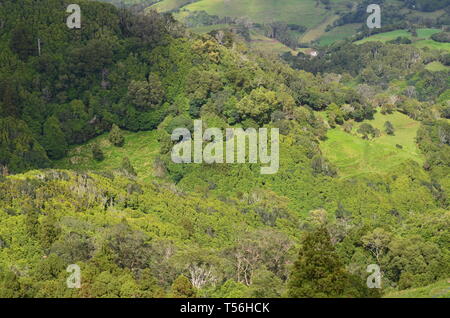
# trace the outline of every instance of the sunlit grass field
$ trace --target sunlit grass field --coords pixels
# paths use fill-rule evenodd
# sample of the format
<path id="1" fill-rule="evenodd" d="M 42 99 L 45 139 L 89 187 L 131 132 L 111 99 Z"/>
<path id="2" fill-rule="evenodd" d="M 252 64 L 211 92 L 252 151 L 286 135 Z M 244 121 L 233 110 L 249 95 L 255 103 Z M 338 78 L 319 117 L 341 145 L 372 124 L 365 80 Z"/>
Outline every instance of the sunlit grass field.
<path id="1" fill-rule="evenodd" d="M 316 40 L 325 34 L 325 31 L 328 25 L 331 25 L 340 17 L 336 15 L 331 15 L 333 16 L 329 16 L 323 20 L 320 24 L 313 28 L 309 30 L 300 38 L 300 42 L 307 43 Z"/>
<path id="2" fill-rule="evenodd" d="M 316 0 L 249 0 L 201 0 L 186 6 L 185 8 L 191 11 L 199 11 L 204 10 L 210 14 L 222 16 L 238 17 L 247 16 L 255 22 L 263 22 L 282 21 L 288 23 L 294 23 L 303 25 L 309 27 L 317 26 L 330 12 L 325 10 L 323 6 L 316 6 Z"/>
<path id="3" fill-rule="evenodd" d="M 444 280 L 437 282 L 428 286 L 418 288 L 414 288 L 392 293 L 386 295 L 385 298 L 450 298 L 450 280 Z"/>
<path id="4" fill-rule="evenodd" d="M 345 24 L 347 25 L 340 26 L 332 29 L 331 31 L 323 33 L 319 38 L 319 44 L 323 46 L 329 45 L 337 41 L 342 40 L 356 34 L 357 29 L 360 27 L 360 24 Z"/>
<path id="5" fill-rule="evenodd" d="M 67 157 L 59 161 L 55 162 L 55 167 L 63 169 L 72 169 L 84 171 L 96 171 L 109 172 L 120 168 L 124 157 L 128 157 L 133 166 L 138 174 L 138 178 L 147 181 L 153 179 L 153 166 L 154 160 L 159 152 L 159 144 L 156 137 L 156 131 L 132 133 L 124 131 L 125 143 L 124 147 L 116 147 L 111 144 L 108 139 L 108 134 L 102 135 L 94 139 L 83 145 L 75 146 L 70 149 Z M 105 157 L 103 161 L 95 161 L 92 156 L 91 146 L 98 141 L 100 145 Z"/>
<path id="6" fill-rule="evenodd" d="M 423 158 L 416 144 L 415 138 L 420 124 L 419 123 L 400 113 L 396 113 L 388 115 L 377 113 L 374 120 L 369 121 L 365 121 L 382 132 L 381 136 L 372 140 L 364 140 L 356 132 L 361 123 L 355 123 L 352 134 L 344 132 L 341 127 L 329 130 L 328 135 L 328 139 L 322 143 L 321 147 L 324 154 L 332 163 L 336 164 L 342 176 L 350 176 L 368 173 L 384 173 L 389 171 L 398 165 L 408 160 L 413 160 L 420 164 L 423 164 Z M 389 121 L 394 125 L 395 131 L 395 136 L 387 135 L 384 131 L 384 122 Z M 402 146 L 401 150 L 397 145 Z"/>
<path id="7" fill-rule="evenodd" d="M 431 39 L 427 39 L 429 40 L 421 40 L 413 43 L 414 46 L 420 48 L 428 47 L 428 48 L 436 50 L 445 50 L 450 52 L 450 43 L 444 43 L 435 41 Z"/>
<path id="8" fill-rule="evenodd" d="M 273 39 L 266 37 L 265 36 L 254 31 L 252 31 L 251 34 L 251 38 L 250 47 L 268 53 L 280 54 L 286 52 L 292 52 L 292 50 L 288 47 L 275 39 Z"/>
<path id="9" fill-rule="evenodd" d="M 362 44 L 368 42 L 375 41 L 379 41 L 384 43 L 389 41 L 394 40 L 399 37 L 405 37 L 413 41 L 412 45 L 416 47 L 421 48 L 427 47 L 431 49 L 435 49 L 444 50 L 450 51 L 450 43 L 443 43 L 435 41 L 430 38 L 433 34 L 441 32 L 441 30 L 437 29 L 423 28 L 425 29 L 417 29 L 417 37 L 413 37 L 411 33 L 405 30 L 398 30 L 376 34 L 372 36 L 363 39 L 359 41 L 355 42 L 355 44 Z"/>
<path id="10" fill-rule="evenodd" d="M 426 69 L 432 72 L 445 71 L 450 69 L 450 67 L 444 65 L 440 62 L 439 61 L 435 61 L 426 65 Z"/>
<path id="11" fill-rule="evenodd" d="M 327 158 L 337 166 L 342 176 L 350 176 L 367 173 L 385 173 L 405 161 L 413 160 L 422 165 L 424 159 L 416 144 L 415 139 L 419 123 L 400 113 L 385 115 L 377 113 L 374 120 L 364 121 L 381 130 L 381 136 L 372 140 L 363 140 L 356 131 L 361 123 L 355 123 L 352 134 L 345 133 L 341 127 L 329 130 L 328 139 L 321 144 L 322 151 Z M 138 178 L 148 181 L 153 178 L 153 162 L 159 151 L 159 145 L 156 136 L 156 131 L 150 132 L 124 132 L 126 142 L 124 147 L 116 147 L 110 144 L 107 134 L 97 137 L 86 144 L 72 147 L 67 157 L 54 163 L 56 168 L 84 170 L 105 171 L 112 171 L 120 168 L 123 158 L 128 156 L 138 174 Z M 100 144 L 106 158 L 102 162 L 95 161 L 92 157 L 91 147 L 96 141 Z M 389 136 L 384 131 L 384 124 L 388 119 L 395 127 L 395 136 Z M 401 149 L 396 145 L 401 145 Z"/>

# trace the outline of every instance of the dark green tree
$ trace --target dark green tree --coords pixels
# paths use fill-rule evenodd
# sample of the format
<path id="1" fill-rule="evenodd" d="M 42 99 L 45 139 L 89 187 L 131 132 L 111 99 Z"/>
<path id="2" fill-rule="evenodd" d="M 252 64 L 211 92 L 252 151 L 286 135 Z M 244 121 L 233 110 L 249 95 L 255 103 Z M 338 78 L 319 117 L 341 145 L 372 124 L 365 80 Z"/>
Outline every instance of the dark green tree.
<path id="1" fill-rule="evenodd" d="M 30 203 L 26 203 L 23 208 L 23 211 L 25 215 L 25 223 L 27 234 L 34 238 L 37 234 L 39 226 L 39 219 L 38 221 L 39 212 L 36 207 L 32 204 Z"/>
<path id="2" fill-rule="evenodd" d="M 119 127 L 115 124 L 113 124 L 109 134 L 109 140 L 113 145 L 117 147 L 121 147 L 124 145 L 125 141 L 123 134 Z"/>
<path id="3" fill-rule="evenodd" d="M 160 81 L 156 74 L 150 74 L 147 81 L 131 81 L 131 82 L 128 88 L 128 92 L 129 96 L 134 104 L 141 110 L 145 110 L 154 109 L 158 107 L 161 103 L 163 99 L 164 95 L 164 90 Z"/>
<path id="4" fill-rule="evenodd" d="M 395 133 L 395 129 L 393 125 L 390 121 L 387 121 L 384 123 L 385 131 L 388 135 L 394 135 Z"/>
<path id="5" fill-rule="evenodd" d="M 44 218 L 41 224 L 38 232 L 38 236 L 40 241 L 43 248 L 49 248 L 57 239 L 61 232 L 55 215 L 54 214 L 50 214 Z"/>
<path id="6" fill-rule="evenodd" d="M 192 284 L 188 278 L 183 275 L 181 275 L 173 282 L 172 287 L 172 296 L 175 298 L 195 298 L 196 296 L 196 292 Z"/>
<path id="7" fill-rule="evenodd" d="M 337 175 L 337 171 L 335 167 L 323 156 L 319 154 L 313 157 L 311 162 L 311 166 L 314 172 L 314 173 L 319 174 L 325 174 L 325 175 L 333 177 Z"/>
<path id="8" fill-rule="evenodd" d="M 97 142 L 93 144 L 92 148 L 92 152 L 93 158 L 97 161 L 103 161 L 104 159 L 104 155 L 103 151 L 100 146 Z"/>
<path id="9" fill-rule="evenodd" d="M 152 274 L 150 269 L 146 268 L 140 272 L 138 281 L 140 289 L 140 296 L 144 297 L 145 298 L 155 298 L 164 297 L 164 293 L 163 289 L 159 287 L 156 280 Z"/>
<path id="10" fill-rule="evenodd" d="M 76 232 L 70 232 L 62 237 L 52 244 L 50 252 L 56 254 L 68 264 L 73 264 L 80 261 L 84 261 L 89 259 L 94 251 L 94 247 L 92 243 L 90 238 L 85 235 L 82 235 Z"/>
<path id="11" fill-rule="evenodd" d="M 280 297 L 283 286 L 282 280 L 273 273 L 265 268 L 262 268 L 255 271 L 252 279 L 252 283 L 249 289 L 249 296 L 252 298 L 276 298 Z"/>
<path id="12" fill-rule="evenodd" d="M 121 169 L 127 174 L 133 176 L 137 176 L 137 174 L 128 157 L 124 157 L 122 161 Z"/>
<path id="13" fill-rule="evenodd" d="M 363 139 L 369 139 L 369 136 L 376 137 L 377 135 L 377 130 L 371 125 L 367 123 L 362 123 L 364 124 L 361 124 L 357 131 L 359 133 L 363 136 Z"/>
<path id="14" fill-rule="evenodd" d="M 36 42 L 30 29 L 23 23 L 16 25 L 12 32 L 10 44 L 11 50 L 18 55 L 21 60 L 26 60 L 30 56 L 34 55 L 37 50 L 37 38 Z"/>
<path id="15" fill-rule="evenodd" d="M 68 146 L 66 141 L 65 136 L 61 128 L 61 125 L 59 121 L 55 116 L 50 116 L 44 124 L 43 131 L 42 144 L 47 153 L 50 158 L 55 160 L 60 159 L 65 156 Z"/>
<path id="16" fill-rule="evenodd" d="M 21 286 L 17 276 L 15 273 L 9 270 L 4 271 L 6 270 L 1 269 L 0 272 L 0 297 L 3 298 L 17 298 L 24 297 L 24 294 Z"/>
<path id="17" fill-rule="evenodd" d="M 10 117 L 0 118 L 0 165 L 7 166 L 9 171 L 14 173 L 23 171 L 32 168 L 44 168 L 50 166 L 50 161 L 47 156 L 45 149 L 36 141 L 27 125 L 24 121 Z"/>
<path id="18" fill-rule="evenodd" d="M 63 260 L 55 254 L 51 253 L 46 257 L 41 259 L 36 265 L 33 269 L 33 275 L 36 281 L 40 281 L 53 280 L 63 273 L 64 273 L 65 265 Z"/>
<path id="19" fill-rule="evenodd" d="M 333 246 L 328 231 L 324 226 L 311 232 L 307 233 L 303 240 L 302 246 L 297 260 L 294 265 L 288 284 L 288 293 L 289 297 L 298 298 L 323 297 L 362 297 L 361 290 L 366 291 L 362 286 L 364 282 L 363 279 L 357 280 L 352 276 L 346 272 Z"/>
<path id="20" fill-rule="evenodd" d="M 108 240 L 107 249 L 112 252 L 115 263 L 122 268 L 128 268 L 132 270 L 140 269 L 144 268 L 148 261 L 149 255 L 149 247 L 146 243 L 147 237 L 141 232 L 132 230 L 128 223 L 125 220 L 112 228 L 108 234 Z"/>

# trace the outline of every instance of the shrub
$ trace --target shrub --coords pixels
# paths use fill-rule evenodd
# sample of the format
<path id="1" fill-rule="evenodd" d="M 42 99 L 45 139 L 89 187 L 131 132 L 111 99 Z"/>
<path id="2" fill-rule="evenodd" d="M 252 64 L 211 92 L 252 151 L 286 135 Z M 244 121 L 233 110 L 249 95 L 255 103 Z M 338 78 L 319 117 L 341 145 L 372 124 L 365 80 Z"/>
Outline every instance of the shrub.
<path id="1" fill-rule="evenodd" d="M 92 147 L 92 155 L 94 159 L 94 160 L 99 161 L 103 161 L 104 159 L 104 154 L 99 144 L 98 143 L 94 143 Z"/>
<path id="2" fill-rule="evenodd" d="M 123 134 L 119 127 L 116 125 L 114 123 L 109 134 L 109 140 L 113 145 L 117 147 L 121 147 L 124 145 L 125 141 Z"/>

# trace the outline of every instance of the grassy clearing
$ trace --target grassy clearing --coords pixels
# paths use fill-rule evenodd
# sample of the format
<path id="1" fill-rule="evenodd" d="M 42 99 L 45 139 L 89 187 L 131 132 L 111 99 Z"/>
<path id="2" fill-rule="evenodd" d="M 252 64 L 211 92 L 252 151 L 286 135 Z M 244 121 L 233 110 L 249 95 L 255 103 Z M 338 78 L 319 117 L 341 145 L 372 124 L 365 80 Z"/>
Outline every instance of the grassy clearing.
<path id="1" fill-rule="evenodd" d="M 363 44 L 363 43 L 375 41 L 386 42 L 393 40 L 394 40 L 399 37 L 403 37 L 412 38 L 412 34 L 405 30 L 397 30 L 393 31 L 376 34 L 372 36 L 363 39 L 354 43 L 359 44 Z"/>
<path id="2" fill-rule="evenodd" d="M 268 38 L 263 35 L 252 30 L 251 33 L 251 41 L 249 45 L 251 48 L 267 53 L 279 54 L 287 52 L 293 52 L 293 50 L 275 39 Z"/>
<path id="3" fill-rule="evenodd" d="M 159 152 L 159 145 L 156 138 L 156 131 L 149 132 L 140 132 L 136 133 L 128 132 L 124 132 L 125 142 L 125 146 L 120 148 L 111 145 L 108 139 L 108 134 L 102 135 L 94 139 L 83 145 L 73 147 L 66 158 L 55 162 L 55 167 L 63 169 L 72 169 L 84 171 L 98 171 L 107 172 L 120 168 L 123 158 L 127 156 L 138 174 L 138 178 L 148 182 L 153 179 L 153 163 L 155 158 Z M 99 142 L 104 153 L 105 159 L 100 162 L 93 160 L 91 151 L 92 143 Z"/>
<path id="4" fill-rule="evenodd" d="M 165 12 L 177 9 L 182 7 L 190 3 L 190 0 L 163 0 L 151 6 L 150 8 L 155 9 L 159 12 Z"/>
<path id="5" fill-rule="evenodd" d="M 330 31 L 323 34 L 319 39 L 319 43 L 322 47 L 323 46 L 329 45 L 337 41 L 350 37 L 355 34 L 356 34 L 357 30 L 361 25 L 359 24 L 348 24 L 346 25 L 345 25 L 334 28 Z"/>
<path id="6" fill-rule="evenodd" d="M 443 43 L 432 40 L 433 39 L 429 39 L 427 40 L 421 40 L 413 43 L 414 46 L 420 48 L 428 47 L 429 48 L 435 50 L 445 50 L 449 52 L 450 52 L 450 43 Z"/>
<path id="7" fill-rule="evenodd" d="M 450 43 L 443 43 L 435 41 L 430 38 L 433 34 L 442 32 L 438 29 L 423 28 L 425 29 L 417 29 L 417 37 L 413 37 L 412 34 L 405 30 L 398 30 L 377 34 L 363 39 L 359 41 L 355 42 L 355 44 L 362 44 L 368 42 L 375 41 L 386 42 L 397 39 L 399 36 L 408 38 L 413 41 L 412 45 L 416 47 L 421 48 L 427 47 L 431 49 L 440 50 L 445 50 L 450 51 Z"/>
<path id="8" fill-rule="evenodd" d="M 345 177 L 369 173 L 376 173 L 383 174 L 390 171 L 398 165 L 408 160 L 413 160 L 423 165 L 423 158 L 416 144 L 415 139 L 420 123 L 400 113 L 396 113 L 388 115 L 377 113 L 374 120 L 366 121 L 374 127 L 379 129 L 383 133 L 380 137 L 373 140 L 363 140 L 356 132 L 361 123 L 355 123 L 352 134 L 345 133 L 340 127 L 333 129 L 328 132 L 328 139 L 322 143 L 321 147 L 325 156 L 339 168 L 341 175 Z M 384 132 L 384 122 L 389 121 L 394 125 L 395 131 L 395 136 L 390 136 Z M 402 149 L 398 148 L 397 145 L 401 145 Z"/>
<path id="9" fill-rule="evenodd" d="M 443 280 L 438 282 L 437 282 L 428 286 L 424 287 L 409 289 L 397 292 L 394 292 L 386 295 L 385 298 L 450 298 L 450 280 Z"/>
<path id="10" fill-rule="evenodd" d="M 300 42 L 307 43 L 309 43 L 319 38 L 324 35 L 326 31 L 325 31 L 328 25 L 332 25 L 338 18 L 339 20 L 339 16 L 335 15 L 333 15 L 325 18 L 320 24 L 313 28 L 309 30 L 300 38 Z"/>
<path id="11" fill-rule="evenodd" d="M 443 65 L 441 62 L 435 61 L 436 62 L 432 62 L 426 65 L 426 69 L 432 72 L 445 71 L 450 69 L 450 67 Z"/>
<path id="12" fill-rule="evenodd" d="M 417 29 L 417 38 L 422 39 L 427 39 L 431 37 L 434 34 L 441 32 L 441 30 L 437 29 L 427 28 L 423 28 L 425 29 Z"/>

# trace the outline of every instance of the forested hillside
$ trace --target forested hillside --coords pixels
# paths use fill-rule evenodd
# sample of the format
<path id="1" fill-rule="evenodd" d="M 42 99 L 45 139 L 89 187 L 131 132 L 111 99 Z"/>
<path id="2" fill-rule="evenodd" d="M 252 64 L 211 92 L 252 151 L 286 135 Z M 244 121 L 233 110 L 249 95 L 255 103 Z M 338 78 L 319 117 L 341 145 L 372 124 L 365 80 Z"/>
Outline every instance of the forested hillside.
<path id="1" fill-rule="evenodd" d="M 404 43 L 337 43 L 315 58 L 302 54 L 284 56 L 284 61 L 249 48 L 242 30 L 214 31 L 202 35 L 190 31 L 170 14 L 119 8 L 108 3 L 80 0 L 82 29 L 68 29 L 66 23 L 68 0 L 2 0 L 0 10 L 0 297 L 379 297 L 399 293 L 446 281 L 450 276 L 450 213 L 449 209 L 450 165 L 450 109 L 449 54 L 444 50 L 425 49 Z M 171 159 L 172 131 L 179 127 L 193 128 L 193 119 L 202 119 L 204 127 L 278 128 L 280 132 L 280 170 L 274 175 L 261 175 L 259 164 L 175 164 Z M 369 289 L 366 284 L 369 264 L 378 264 L 382 272 L 382 289 Z M 67 265 L 79 264 L 82 275 L 81 288 L 66 288 Z M 443 9 L 437 8 L 424 5 L 423 10 Z M 432 63 L 443 67 L 429 70 Z"/>

